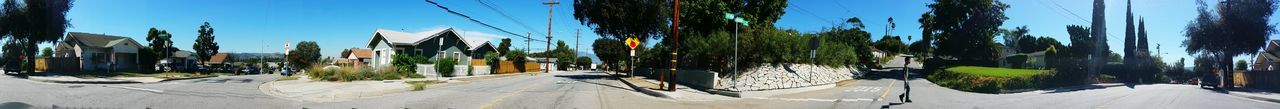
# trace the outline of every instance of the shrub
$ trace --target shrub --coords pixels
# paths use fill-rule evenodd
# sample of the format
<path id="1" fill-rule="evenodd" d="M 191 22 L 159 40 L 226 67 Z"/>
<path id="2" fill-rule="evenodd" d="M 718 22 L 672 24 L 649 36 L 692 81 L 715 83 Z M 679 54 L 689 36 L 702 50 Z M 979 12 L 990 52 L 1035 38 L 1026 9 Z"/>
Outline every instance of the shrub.
<path id="1" fill-rule="evenodd" d="M 1004 58 L 1005 63 L 1009 64 L 1012 68 L 1024 68 L 1023 66 L 1027 63 L 1028 59 L 1028 55 L 1024 54 L 1014 54 Z"/>
<path id="2" fill-rule="evenodd" d="M 393 60 L 392 63 L 393 67 L 396 71 L 411 72 L 416 72 L 416 64 L 428 64 L 432 62 L 431 60 L 421 56 L 411 56 L 403 54 L 397 54 L 392 56 Z"/>
<path id="3" fill-rule="evenodd" d="M 499 64 L 501 60 L 499 58 L 499 54 L 492 52 L 484 54 L 486 63 L 487 64 L 490 66 L 489 74 L 496 74 L 497 69 L 500 67 L 500 64 Z"/>
<path id="4" fill-rule="evenodd" d="M 474 74 L 472 73 L 474 70 L 474 68 L 472 66 L 468 65 L 467 66 L 467 76 L 474 76 Z"/>
<path id="5" fill-rule="evenodd" d="M 1051 70 L 1037 70 L 1015 69 L 983 67 L 967 66 L 946 68 L 943 72 L 936 73 L 928 77 L 929 80 L 934 82 L 941 86 L 964 91 L 984 93 L 998 93 L 1002 91 L 1014 89 L 1026 89 L 1041 88 L 1045 83 L 1055 72 Z"/>
<path id="6" fill-rule="evenodd" d="M 453 77 L 454 75 L 454 70 L 456 70 L 452 67 L 457 64 L 457 60 L 451 57 L 445 57 L 447 58 L 443 58 L 443 60 L 438 60 L 439 62 L 435 64 L 436 70 L 438 73 L 446 77 Z"/>
<path id="7" fill-rule="evenodd" d="M 409 78 L 426 78 L 425 76 L 417 73 L 411 73 L 406 76 Z"/>

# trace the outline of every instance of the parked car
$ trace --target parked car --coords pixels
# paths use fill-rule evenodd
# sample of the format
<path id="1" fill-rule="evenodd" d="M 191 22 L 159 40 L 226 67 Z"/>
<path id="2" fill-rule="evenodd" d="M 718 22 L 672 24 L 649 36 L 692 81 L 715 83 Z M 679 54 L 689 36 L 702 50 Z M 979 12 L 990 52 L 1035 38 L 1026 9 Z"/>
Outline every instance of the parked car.
<path id="1" fill-rule="evenodd" d="M 21 62 L 16 61 L 12 60 L 4 60 L 4 64 L 2 69 L 0 69 L 0 72 L 2 72 L 5 74 L 17 74 L 21 72 L 20 65 Z"/>
<path id="2" fill-rule="evenodd" d="M 286 76 L 290 76 L 294 74 L 292 73 L 296 73 L 295 72 L 292 68 L 286 67 L 282 67 L 279 72 L 280 72 L 281 75 Z"/>
<path id="3" fill-rule="evenodd" d="M 1203 88 L 1214 89 L 1219 88 L 1219 79 L 1217 73 L 1201 73 L 1199 83 L 1200 87 Z"/>
<path id="4" fill-rule="evenodd" d="M 254 67 L 247 67 L 243 68 L 239 71 L 245 74 L 259 74 L 260 72 L 258 68 Z"/>

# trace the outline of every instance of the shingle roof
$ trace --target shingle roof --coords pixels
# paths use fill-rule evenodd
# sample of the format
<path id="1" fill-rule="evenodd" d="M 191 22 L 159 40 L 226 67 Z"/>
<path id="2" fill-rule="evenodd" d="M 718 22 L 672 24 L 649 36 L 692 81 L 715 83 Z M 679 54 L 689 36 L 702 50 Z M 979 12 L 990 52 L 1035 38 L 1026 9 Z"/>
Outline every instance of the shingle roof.
<path id="1" fill-rule="evenodd" d="M 418 43 L 421 43 L 426 40 L 442 36 L 446 32 L 451 32 L 459 36 L 459 39 L 463 40 L 464 44 L 468 46 L 472 50 L 474 50 L 489 43 L 490 41 L 483 38 L 476 38 L 474 37 L 460 36 L 464 34 L 458 34 L 458 32 L 452 28 L 447 28 L 431 30 L 420 32 L 415 33 L 403 32 L 394 30 L 382 29 L 380 28 L 375 31 L 375 38 L 371 40 L 369 46 L 373 46 L 377 42 L 373 42 L 376 38 L 378 34 L 385 40 L 392 45 L 414 45 Z"/>
<path id="2" fill-rule="evenodd" d="M 190 51 L 175 51 L 172 56 L 173 57 L 178 57 L 182 58 L 191 57 L 194 53 Z"/>
<path id="3" fill-rule="evenodd" d="M 366 49 L 355 48 L 351 48 L 347 50 L 349 50 L 349 53 L 344 53 L 342 57 L 345 58 L 351 54 L 356 54 L 354 55 L 358 58 L 372 58 L 372 50 Z"/>
<path id="4" fill-rule="evenodd" d="M 210 59 L 205 63 L 215 64 L 222 63 L 227 61 L 227 59 L 230 59 L 230 55 L 227 53 L 218 53 L 210 57 Z"/>
<path id="5" fill-rule="evenodd" d="M 74 38 L 79 44 L 93 47 L 97 47 L 104 48 L 114 46 L 114 45 L 128 42 L 132 42 L 137 43 L 133 39 L 126 37 L 109 35 L 101 34 L 97 34 L 78 32 L 69 32 L 67 36 L 70 38 Z M 134 46 L 140 46 L 135 44 Z"/>

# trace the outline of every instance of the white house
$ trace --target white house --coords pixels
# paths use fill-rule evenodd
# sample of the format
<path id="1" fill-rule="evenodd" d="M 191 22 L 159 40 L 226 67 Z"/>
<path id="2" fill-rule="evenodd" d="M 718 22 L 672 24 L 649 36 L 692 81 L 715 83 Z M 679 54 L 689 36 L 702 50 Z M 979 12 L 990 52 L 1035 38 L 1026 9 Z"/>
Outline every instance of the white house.
<path id="1" fill-rule="evenodd" d="M 377 28 L 366 46 L 373 51 L 372 61 L 371 65 L 376 67 L 381 66 L 390 65 L 393 55 L 398 54 L 406 54 L 412 56 L 423 56 L 435 59 L 447 56 L 458 59 L 459 65 L 469 64 L 472 59 L 484 59 L 483 54 L 493 52 L 497 52 L 496 48 L 486 40 L 481 40 L 478 38 L 465 36 L 456 31 L 452 28 L 443 29 L 412 33 Z"/>
<path id="2" fill-rule="evenodd" d="M 86 71 L 113 70 L 134 70 L 139 69 L 137 56 L 138 52 L 141 47 L 139 43 L 130 38 L 126 37 L 109 35 L 78 32 L 69 32 L 66 36 L 63 41 L 57 43 L 56 52 L 54 57 L 70 57 L 79 58 L 79 63 L 81 70 Z"/>

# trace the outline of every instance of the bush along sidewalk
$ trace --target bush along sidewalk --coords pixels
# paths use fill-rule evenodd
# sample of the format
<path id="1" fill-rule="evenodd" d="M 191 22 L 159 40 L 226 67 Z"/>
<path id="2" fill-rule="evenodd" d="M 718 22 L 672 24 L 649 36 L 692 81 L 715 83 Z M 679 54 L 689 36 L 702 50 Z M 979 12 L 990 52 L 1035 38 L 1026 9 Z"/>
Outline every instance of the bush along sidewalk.
<path id="1" fill-rule="evenodd" d="M 438 61 L 435 65 L 435 70 L 442 75 L 446 77 L 452 77 L 456 76 L 454 70 L 455 72 L 454 66 L 458 63 L 456 59 L 451 57 L 447 57 L 440 60 L 436 60 Z"/>
<path id="2" fill-rule="evenodd" d="M 957 67 L 953 67 L 938 71 L 926 78 L 940 86 L 963 91 L 983 93 L 1002 93 L 1015 90 L 1023 90 L 1041 88 L 1046 82 L 1055 72 L 1051 70 L 1008 69 L 1004 68 L 981 67 L 971 66 L 961 66 Z"/>
<path id="3" fill-rule="evenodd" d="M 416 73 L 400 72 L 395 68 L 390 67 L 370 68 L 365 68 L 359 69 L 347 67 L 338 68 L 334 69 L 326 69 L 317 67 L 311 69 L 307 74 L 312 80 L 331 81 L 340 81 L 344 82 L 348 81 L 371 80 L 390 80 L 406 78 L 421 78 L 426 77 Z"/>

